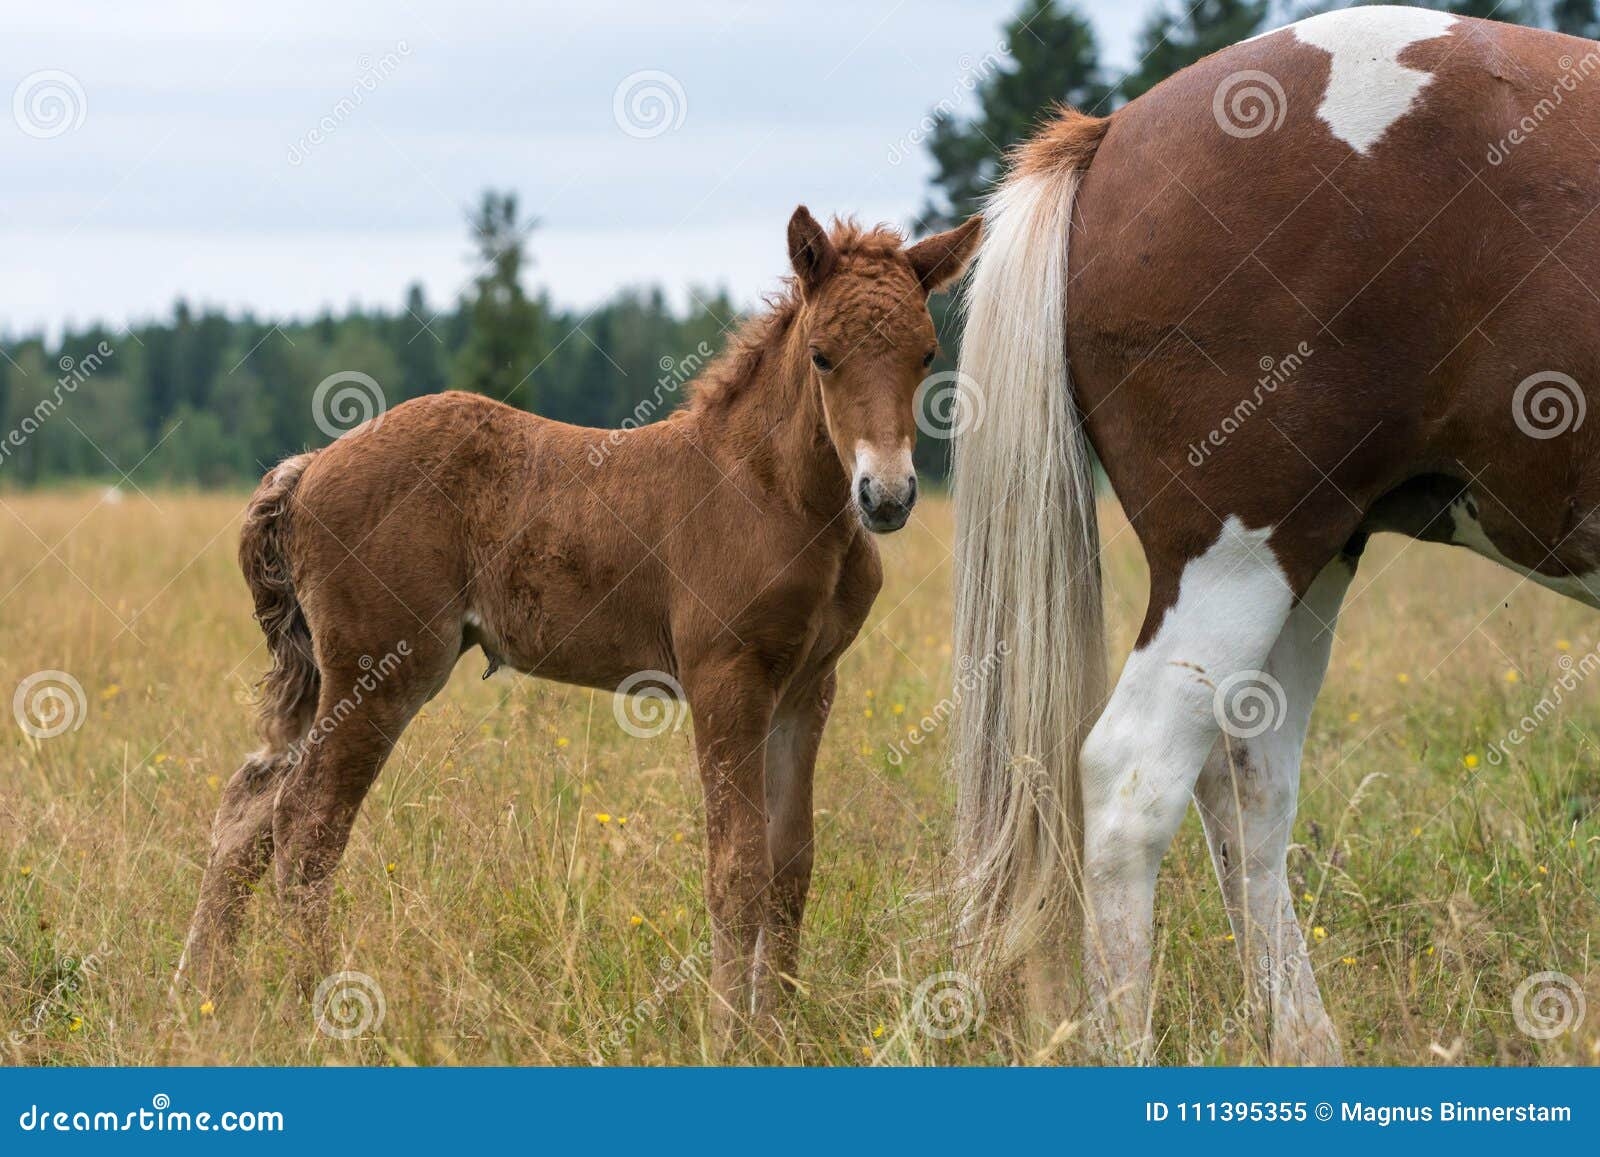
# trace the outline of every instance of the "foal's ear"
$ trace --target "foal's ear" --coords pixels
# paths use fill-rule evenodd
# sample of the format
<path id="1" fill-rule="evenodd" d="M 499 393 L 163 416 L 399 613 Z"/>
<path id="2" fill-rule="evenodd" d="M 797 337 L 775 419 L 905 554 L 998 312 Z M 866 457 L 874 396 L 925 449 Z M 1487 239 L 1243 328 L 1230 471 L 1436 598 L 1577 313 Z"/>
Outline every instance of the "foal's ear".
<path id="1" fill-rule="evenodd" d="M 919 281 L 927 293 L 931 294 L 944 288 L 959 278 L 976 249 L 981 236 L 982 215 L 975 215 L 957 228 L 928 237 L 906 250 L 906 254 Z"/>
<path id="2" fill-rule="evenodd" d="M 823 283 L 834 268 L 837 258 L 837 252 L 822 226 L 818 223 L 805 206 L 801 205 L 795 211 L 788 225 L 788 242 L 792 266 L 804 293 L 811 294 Z"/>

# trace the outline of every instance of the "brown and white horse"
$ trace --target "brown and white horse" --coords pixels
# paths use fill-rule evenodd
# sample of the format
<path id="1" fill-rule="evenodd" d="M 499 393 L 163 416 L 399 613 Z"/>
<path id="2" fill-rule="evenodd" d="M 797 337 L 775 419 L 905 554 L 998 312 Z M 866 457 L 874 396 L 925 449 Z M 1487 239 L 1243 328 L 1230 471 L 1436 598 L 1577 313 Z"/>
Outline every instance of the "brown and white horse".
<path id="1" fill-rule="evenodd" d="M 647 674 L 646 693 L 680 692 L 690 705 L 705 801 L 708 854 L 706 885 L 713 926 L 712 1013 L 723 1041 L 759 995 L 794 975 L 813 858 L 813 765 L 832 699 L 836 661 L 858 632 L 882 583 L 872 535 L 901 528 L 916 498 L 914 396 L 936 349 L 927 296 L 958 277 L 980 238 L 979 219 L 906 248 L 897 233 L 842 225 L 827 233 L 802 206 L 788 225 L 793 281 L 693 384 L 690 403 L 664 421 L 625 431 L 583 429 L 544 419 L 476 395 L 453 392 L 412 400 L 317 451 L 283 461 L 259 486 L 246 515 L 239 556 L 272 657 L 259 724 L 264 742 L 226 785 L 180 976 L 207 990 L 224 975 L 248 891 L 275 859 L 279 890 L 324 963 L 330 880 L 363 799 L 413 715 L 444 687 L 460 656 L 476 646 L 496 665 L 595 688 L 628 690 Z"/>
<path id="2" fill-rule="evenodd" d="M 1094 1019 L 1134 1058 L 1147 1049 L 1152 906 L 1158 866 L 1192 798 L 1199 809 L 1254 999 L 1271 1011 L 1275 1058 L 1334 1062 L 1341 1053 L 1306 956 L 1285 873 L 1303 745 L 1343 598 L 1369 533 L 1385 530 L 1467 547 L 1557 591 L 1600 606 L 1600 427 L 1584 423 L 1585 392 L 1600 376 L 1600 44 L 1415 8 L 1362 7 L 1320 15 L 1214 54 L 1102 120 L 1066 111 L 1022 148 L 991 206 L 972 284 L 961 366 L 986 411 L 958 443 L 958 654 L 1003 654 L 998 675 L 970 696 L 956 744 L 960 823 L 973 888 L 969 926 L 1003 957 L 1042 960 L 1079 923 Z M 1106 698 L 1091 446 L 1142 542 L 1152 578 L 1148 609 L 1133 652 Z"/>

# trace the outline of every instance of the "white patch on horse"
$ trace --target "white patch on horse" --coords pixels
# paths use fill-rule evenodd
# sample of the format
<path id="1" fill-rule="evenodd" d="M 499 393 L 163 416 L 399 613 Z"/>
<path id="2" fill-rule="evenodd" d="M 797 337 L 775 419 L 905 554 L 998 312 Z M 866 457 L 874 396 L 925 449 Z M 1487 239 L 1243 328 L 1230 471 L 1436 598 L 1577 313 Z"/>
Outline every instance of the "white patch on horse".
<path id="1" fill-rule="evenodd" d="M 1493 542 L 1482 525 L 1474 516 L 1467 501 L 1463 499 L 1453 504 L 1449 511 L 1453 527 L 1450 540 L 1453 544 L 1467 548 L 1546 588 L 1596 608 L 1600 608 L 1600 570 L 1581 575 L 1551 576 L 1539 573 L 1507 557 Z"/>
<path id="2" fill-rule="evenodd" d="M 911 497 L 911 487 L 915 474 L 909 440 L 903 441 L 897 446 L 886 449 L 863 440 L 855 444 L 854 465 L 851 489 L 852 494 L 861 495 L 864 487 L 872 500 L 878 502 L 888 499 L 907 505 Z"/>
<path id="3" fill-rule="evenodd" d="M 1130 1006 L 1141 1002 L 1146 988 L 1152 901 L 1159 864 L 1188 807 L 1192 790 L 1219 732 L 1213 703 L 1218 685 L 1234 675 L 1262 669 L 1291 609 L 1293 592 L 1269 544 L 1272 528 L 1250 529 L 1230 515 L 1213 545 L 1184 566 L 1177 597 L 1151 641 L 1130 655 L 1109 702 L 1085 744 L 1082 762 L 1085 838 L 1086 958 L 1099 964 L 1097 1003 L 1114 998 Z M 1122 1020 L 1143 1015 L 1130 1007 L 1123 1007 Z"/>
<path id="4" fill-rule="evenodd" d="M 1411 7 L 1375 6 L 1345 9 L 1314 16 L 1289 26 L 1299 41 L 1330 53 L 1331 65 L 1328 86 L 1317 111 L 1334 135 L 1365 156 L 1386 131 L 1411 110 L 1423 89 L 1433 80 L 1432 74 L 1400 64 L 1398 57 L 1408 46 L 1447 34 L 1457 19 L 1448 13 Z"/>

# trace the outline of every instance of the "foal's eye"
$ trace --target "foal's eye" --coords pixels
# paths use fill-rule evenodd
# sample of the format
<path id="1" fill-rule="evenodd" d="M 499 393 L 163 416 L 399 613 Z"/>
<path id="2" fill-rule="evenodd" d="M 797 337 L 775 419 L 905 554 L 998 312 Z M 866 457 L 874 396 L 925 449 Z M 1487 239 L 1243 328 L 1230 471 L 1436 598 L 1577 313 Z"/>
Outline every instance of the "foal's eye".
<path id="1" fill-rule="evenodd" d="M 928 350 L 922 361 L 923 369 L 931 366 L 935 359 L 937 352 L 937 348 Z"/>
<path id="2" fill-rule="evenodd" d="M 818 371 L 822 373 L 828 373 L 833 367 L 833 363 L 823 354 L 819 351 L 811 350 L 811 361 Z"/>

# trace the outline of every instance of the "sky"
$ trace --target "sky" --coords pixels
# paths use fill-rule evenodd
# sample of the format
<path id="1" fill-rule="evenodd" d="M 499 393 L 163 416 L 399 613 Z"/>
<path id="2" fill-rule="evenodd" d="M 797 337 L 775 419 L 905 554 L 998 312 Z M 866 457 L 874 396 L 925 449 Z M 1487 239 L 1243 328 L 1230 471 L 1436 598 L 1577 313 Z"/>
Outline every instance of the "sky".
<path id="1" fill-rule="evenodd" d="M 8 6 L 0 88 L 13 98 L 0 134 L 0 334 L 104 321 L 116 326 L 168 314 L 175 299 L 282 318 L 359 305 L 398 307 L 406 285 L 419 280 L 435 306 L 457 297 L 472 275 L 465 214 L 485 187 L 513 190 L 538 222 L 528 283 L 564 306 L 590 307 L 626 286 L 661 285 L 681 304 L 689 287 L 725 288 L 742 304 L 773 287 L 785 268 L 784 226 L 795 205 L 905 225 L 923 204 L 930 170 L 919 142 L 928 111 L 943 101 L 965 109 L 974 79 L 1006 58 L 1000 32 L 1018 0 L 604 0 L 567 3 L 472 0 L 284 0 L 249 6 L 182 0 L 68 0 Z M 1118 72 L 1133 62 L 1135 37 L 1155 0 L 1079 0 L 1098 28 L 1105 60 Z"/>

